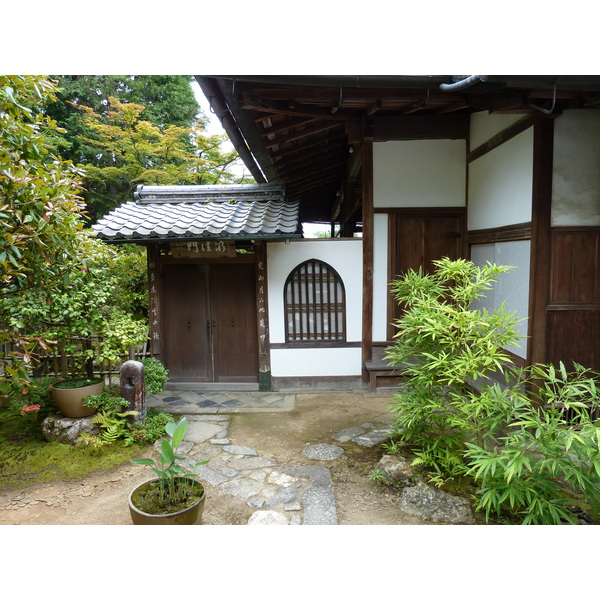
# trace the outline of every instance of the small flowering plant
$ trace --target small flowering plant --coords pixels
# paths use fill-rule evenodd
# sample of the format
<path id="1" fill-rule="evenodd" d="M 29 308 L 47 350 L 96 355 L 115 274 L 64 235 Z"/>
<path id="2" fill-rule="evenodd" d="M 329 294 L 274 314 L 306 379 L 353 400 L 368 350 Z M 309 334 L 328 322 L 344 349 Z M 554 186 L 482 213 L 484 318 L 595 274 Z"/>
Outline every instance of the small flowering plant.
<path id="1" fill-rule="evenodd" d="M 50 377 L 45 377 L 40 379 L 34 379 L 16 382 L 11 382 L 7 381 L 2 384 L 0 391 L 0 395 L 8 400 L 8 406 L 12 412 L 25 416 L 26 415 L 36 419 L 40 415 L 45 416 L 50 413 L 54 406 L 50 390 L 50 386 L 53 381 Z"/>

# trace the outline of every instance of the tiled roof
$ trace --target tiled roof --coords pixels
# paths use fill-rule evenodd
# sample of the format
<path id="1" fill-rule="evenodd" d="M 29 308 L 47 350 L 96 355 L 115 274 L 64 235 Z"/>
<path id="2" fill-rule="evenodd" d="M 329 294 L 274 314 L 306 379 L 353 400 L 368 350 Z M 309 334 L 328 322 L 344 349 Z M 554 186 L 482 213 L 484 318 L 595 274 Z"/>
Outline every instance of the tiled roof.
<path id="1" fill-rule="evenodd" d="M 124 242 L 165 239 L 187 239 L 253 237 L 261 238 L 278 237 L 300 237 L 299 202 L 284 200 L 284 187 L 280 184 L 252 184 L 248 185 L 200 186 L 139 186 L 135 194 L 136 202 L 127 202 L 101 219 L 92 227 L 98 237 L 107 241 Z"/>

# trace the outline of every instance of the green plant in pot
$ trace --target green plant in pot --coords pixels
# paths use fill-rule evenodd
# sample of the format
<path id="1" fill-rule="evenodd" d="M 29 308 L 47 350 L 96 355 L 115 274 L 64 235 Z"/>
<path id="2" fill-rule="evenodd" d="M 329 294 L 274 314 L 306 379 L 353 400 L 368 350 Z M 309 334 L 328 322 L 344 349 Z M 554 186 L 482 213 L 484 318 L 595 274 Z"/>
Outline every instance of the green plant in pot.
<path id="1" fill-rule="evenodd" d="M 194 524 L 201 518 L 204 508 L 206 495 L 203 485 L 195 479 L 196 472 L 177 462 L 185 458 L 178 454 L 177 450 L 187 430 L 188 422 L 184 416 L 177 425 L 174 421 L 169 421 L 165 427 L 166 435 L 161 442 L 161 449 L 158 460 L 147 458 L 132 459 L 131 463 L 150 466 L 157 477 L 142 484 L 133 490 L 129 498 L 130 513 L 134 524 L 162 524 L 160 525 Z M 206 460 L 193 463 L 193 468 L 210 462 Z"/>

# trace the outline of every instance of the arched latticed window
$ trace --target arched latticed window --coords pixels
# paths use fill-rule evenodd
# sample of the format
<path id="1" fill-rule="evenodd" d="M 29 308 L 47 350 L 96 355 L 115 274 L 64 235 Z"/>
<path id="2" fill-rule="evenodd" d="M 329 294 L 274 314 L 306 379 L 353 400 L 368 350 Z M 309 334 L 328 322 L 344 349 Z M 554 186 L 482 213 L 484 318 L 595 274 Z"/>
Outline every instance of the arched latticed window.
<path id="1" fill-rule="evenodd" d="M 338 274 L 332 267 L 321 261 L 315 259 L 311 259 L 300 264 L 291 272 L 286 281 L 284 289 L 284 296 L 286 327 L 286 342 L 335 341 L 346 342 L 345 319 L 345 293 L 342 281 Z"/>

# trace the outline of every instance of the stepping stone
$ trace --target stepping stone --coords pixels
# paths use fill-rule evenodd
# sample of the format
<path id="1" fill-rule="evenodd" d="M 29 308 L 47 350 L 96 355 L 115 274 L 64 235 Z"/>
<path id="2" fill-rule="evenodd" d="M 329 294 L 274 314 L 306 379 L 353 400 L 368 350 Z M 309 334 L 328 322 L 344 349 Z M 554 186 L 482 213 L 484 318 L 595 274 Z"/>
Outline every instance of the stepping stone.
<path id="1" fill-rule="evenodd" d="M 254 450 L 248 447 L 236 445 L 223 445 L 223 450 L 232 454 L 242 456 L 258 456 L 258 453 Z"/>
<path id="2" fill-rule="evenodd" d="M 311 480 L 308 486 L 304 491 L 302 501 L 304 508 L 302 525 L 338 525 L 333 483 L 329 469 L 323 466 L 310 466 L 308 467 L 294 467 L 280 468 L 281 471 L 297 477 L 307 477 Z"/>
<path id="3" fill-rule="evenodd" d="M 372 431 L 363 435 L 361 435 L 353 439 L 354 442 L 361 446 L 366 447 L 372 447 L 390 438 L 392 431 L 391 427 L 389 428 L 381 429 Z"/>
<path id="4" fill-rule="evenodd" d="M 358 436 L 366 432 L 366 430 L 360 427 L 352 427 L 341 430 L 331 438 L 341 443 L 345 443 Z"/>
<path id="5" fill-rule="evenodd" d="M 239 471 L 257 469 L 274 466 L 278 463 L 273 459 L 264 457 L 244 457 L 240 458 L 235 458 L 231 459 L 229 466 Z"/>
<path id="6" fill-rule="evenodd" d="M 302 455 L 313 460 L 333 460 L 340 457 L 344 452 L 344 450 L 338 446 L 330 444 L 317 444 L 306 448 L 302 451 Z"/>
<path id="7" fill-rule="evenodd" d="M 255 496 L 260 492 L 263 486 L 261 482 L 256 481 L 246 478 L 238 478 L 230 480 L 220 485 L 220 488 L 232 495 L 244 501 L 248 500 L 250 497 Z"/>
<path id="8" fill-rule="evenodd" d="M 258 510 L 250 518 L 247 525 L 288 525 L 289 523 L 287 518 L 279 512 L 272 510 Z"/>
<path id="9" fill-rule="evenodd" d="M 221 424 L 202 421 L 188 421 L 188 428 L 184 438 L 186 440 L 195 443 L 201 443 L 215 436 L 215 435 L 223 430 L 223 425 Z"/>

